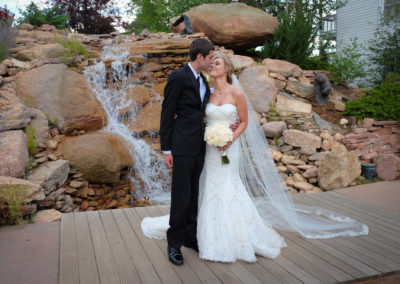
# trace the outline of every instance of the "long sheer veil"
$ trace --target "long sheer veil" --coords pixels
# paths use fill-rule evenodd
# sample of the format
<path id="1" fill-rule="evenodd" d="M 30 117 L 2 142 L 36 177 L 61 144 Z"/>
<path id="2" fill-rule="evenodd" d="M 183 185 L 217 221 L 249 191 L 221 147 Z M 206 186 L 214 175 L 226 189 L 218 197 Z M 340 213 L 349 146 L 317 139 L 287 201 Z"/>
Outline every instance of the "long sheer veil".
<path id="1" fill-rule="evenodd" d="M 254 110 L 246 94 L 236 76 L 232 75 L 232 84 L 242 90 L 245 95 L 248 107 L 248 126 L 244 133 L 239 137 L 240 147 L 240 177 L 250 196 L 253 200 L 259 213 L 265 222 L 281 230 L 297 232 L 307 238 L 329 238 L 339 236 L 349 236 L 364 235 L 368 234 L 368 226 L 360 223 L 350 218 L 322 208 L 294 204 L 293 200 L 279 174 L 276 168 L 263 132 L 257 118 L 254 114 Z"/>

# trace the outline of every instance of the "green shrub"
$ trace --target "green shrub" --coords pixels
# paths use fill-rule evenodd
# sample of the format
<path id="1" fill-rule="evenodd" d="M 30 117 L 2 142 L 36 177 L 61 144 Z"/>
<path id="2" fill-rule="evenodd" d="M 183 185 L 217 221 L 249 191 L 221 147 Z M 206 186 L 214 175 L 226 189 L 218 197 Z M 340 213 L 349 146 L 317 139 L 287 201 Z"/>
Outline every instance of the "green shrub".
<path id="1" fill-rule="evenodd" d="M 372 118 L 376 120 L 396 120 L 400 123 L 400 74 L 389 73 L 383 83 L 379 86 L 367 91 L 365 96 L 355 101 L 350 101 L 346 103 L 346 109 L 344 113 L 357 116 L 358 119 L 368 118 Z"/>
<path id="2" fill-rule="evenodd" d="M 57 42 L 63 45 L 66 50 L 64 54 L 64 57 L 74 57 L 80 54 L 84 56 L 86 58 L 88 58 L 88 52 L 83 46 L 77 39 L 73 39 L 69 40 L 65 39 L 58 39 Z"/>
<path id="3" fill-rule="evenodd" d="M 60 8 L 56 6 L 46 9 L 41 10 L 33 1 L 27 6 L 26 5 L 25 11 L 20 10 L 22 17 L 18 21 L 19 24 L 26 23 L 36 26 L 40 26 L 44 24 L 54 25 L 57 29 L 62 29 L 67 28 L 69 20 L 69 15 L 63 14 Z"/>
<path id="4" fill-rule="evenodd" d="M 23 211 L 22 213 L 21 207 L 24 203 L 26 196 L 26 192 L 18 185 L 12 185 L 10 181 L 10 185 L 4 185 L 0 186 L 0 225 L 13 225 L 22 223 Z"/>
<path id="5" fill-rule="evenodd" d="M 328 62 L 321 60 L 322 59 L 318 56 L 314 56 L 312 57 L 308 57 L 305 61 L 300 67 L 304 70 L 327 70 L 330 68 L 330 64 Z"/>
<path id="6" fill-rule="evenodd" d="M 26 134 L 28 139 L 27 140 L 27 145 L 29 154 L 31 157 L 35 155 L 38 145 L 37 141 L 36 140 L 35 133 L 36 129 L 31 127 L 28 125 L 27 127 L 26 125 L 25 132 Z"/>

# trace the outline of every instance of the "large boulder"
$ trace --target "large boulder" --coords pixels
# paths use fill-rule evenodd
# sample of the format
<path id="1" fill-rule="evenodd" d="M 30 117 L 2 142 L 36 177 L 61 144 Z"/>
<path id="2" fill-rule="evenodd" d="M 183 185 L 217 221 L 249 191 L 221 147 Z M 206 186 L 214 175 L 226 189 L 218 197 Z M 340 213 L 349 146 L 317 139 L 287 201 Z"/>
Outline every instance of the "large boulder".
<path id="1" fill-rule="evenodd" d="M 376 163 L 377 173 L 379 177 L 385 180 L 394 180 L 400 177 L 400 158 L 397 156 L 393 154 L 382 154 L 384 155 L 380 155 L 374 159 L 375 163 Z"/>
<path id="2" fill-rule="evenodd" d="M 286 84 L 285 90 L 298 96 L 306 99 L 310 99 L 315 96 L 314 95 L 314 89 L 312 85 L 306 82 L 302 82 L 296 79 L 297 78 L 290 77 L 287 81 L 287 86 Z"/>
<path id="3" fill-rule="evenodd" d="M 128 88 L 126 97 L 127 101 L 121 102 L 125 104 L 124 105 L 123 104 L 118 112 L 122 115 L 136 108 L 140 107 L 149 102 L 149 101 L 151 97 L 151 91 L 148 89 L 144 87 L 140 86 L 136 86 L 134 87 L 129 89 Z"/>
<path id="4" fill-rule="evenodd" d="M 137 113 L 135 124 L 128 128 L 134 133 L 138 133 L 139 134 L 143 132 L 158 132 L 160 129 L 161 107 L 161 103 L 157 102 L 153 102 L 146 105 Z"/>
<path id="5" fill-rule="evenodd" d="M 264 44 L 266 40 L 272 38 L 274 31 L 279 25 L 278 19 L 259 9 L 239 3 L 221 4 L 205 4 L 195 7 L 184 13 L 190 18 L 192 26 L 194 32 L 203 32 L 214 44 L 227 47 L 232 49 L 245 50 L 249 48 L 256 47 Z M 171 25 L 176 21 L 179 16 L 171 19 Z"/>
<path id="6" fill-rule="evenodd" d="M 61 160 L 47 162 L 42 164 L 31 172 L 28 174 L 27 179 L 31 182 L 40 186 L 44 189 L 45 193 L 48 194 L 60 188 L 64 184 L 67 179 L 70 172 L 70 165 L 68 161 L 60 159 Z"/>
<path id="7" fill-rule="evenodd" d="M 336 142 L 332 147 L 330 152 L 326 154 L 320 165 L 318 169 L 318 180 L 319 186 L 323 189 L 327 190 L 331 190 L 346 187 L 361 175 L 361 166 L 357 154 L 354 152 L 348 152 L 345 146 L 341 144 Z"/>
<path id="8" fill-rule="evenodd" d="M 239 80 L 255 110 L 260 113 L 269 111 L 271 102 L 274 105 L 277 97 L 277 90 L 274 79 L 269 76 L 268 69 L 264 66 L 259 65 L 257 66 L 252 66 L 247 68 L 240 73 Z"/>
<path id="9" fill-rule="evenodd" d="M 13 130 L 11 131 L 0 132 L 0 176 L 9 176 L 13 177 L 20 178 L 24 177 L 25 173 L 25 168 L 29 161 L 29 155 L 27 147 L 27 137 L 25 133 L 21 130 Z"/>
<path id="10" fill-rule="evenodd" d="M 57 149 L 57 154 L 62 155 L 65 159 L 69 160 L 72 166 L 76 168 L 82 173 L 84 178 L 90 182 L 95 183 L 111 183 L 119 181 L 122 168 L 132 167 L 133 163 L 128 145 L 121 137 L 115 134 L 103 132 L 96 132 L 90 134 L 73 137 L 66 137 L 64 141 L 61 142 Z"/>
<path id="11" fill-rule="evenodd" d="M 256 65 L 256 63 L 253 58 L 247 56 L 237 55 L 231 55 L 230 58 L 234 67 L 235 71 L 237 69 L 242 69 L 247 68 L 251 66 Z"/>
<path id="12" fill-rule="evenodd" d="M 283 132 L 284 142 L 288 144 L 297 147 L 301 147 L 310 146 L 314 148 L 321 148 L 322 143 L 322 139 L 320 137 L 313 134 L 294 129 L 292 130 L 284 130 Z"/>
<path id="13" fill-rule="evenodd" d="M 262 64 L 266 66 L 270 72 L 276 73 L 281 75 L 285 77 L 293 77 L 297 78 L 301 76 L 303 71 L 302 70 L 299 66 L 284 60 L 272 59 L 268 58 L 264 60 L 263 59 Z"/>
<path id="14" fill-rule="evenodd" d="M 29 203 L 33 201 L 40 201 L 45 199 L 45 195 L 43 190 L 40 186 L 29 181 L 23 179 L 19 179 L 7 176 L 0 176 L 0 194 L 5 200 L 8 204 L 8 196 L 10 191 L 17 190 L 16 195 L 22 199 L 23 203 Z"/>
<path id="15" fill-rule="evenodd" d="M 26 106 L 23 101 L 13 94 L 4 90 L 0 90 L 0 132 L 15 129 L 21 129 L 28 125 L 33 117 L 35 116 L 35 112 L 27 107 Z"/>
<path id="16" fill-rule="evenodd" d="M 286 97 L 278 94 L 277 99 L 276 107 L 278 111 L 284 111 L 298 113 L 302 113 L 311 114 L 312 109 L 312 105 L 307 103 L 292 99 L 289 99 Z"/>
<path id="17" fill-rule="evenodd" d="M 48 64 L 25 72 L 17 81 L 17 95 L 27 103 L 40 110 L 53 122 L 58 120 L 58 127 L 67 134 L 75 130 L 94 130 L 101 129 L 106 122 L 106 115 L 100 103 L 89 88 L 85 79 L 81 74 L 73 71 L 63 64 Z"/>
<path id="18" fill-rule="evenodd" d="M 19 59 L 25 61 L 31 61 L 35 59 L 43 60 L 46 59 L 55 58 L 63 56 L 65 48 L 60 44 L 58 43 L 48 43 L 50 44 L 38 45 L 37 45 L 31 48 L 22 50 L 18 52 L 17 57 Z"/>

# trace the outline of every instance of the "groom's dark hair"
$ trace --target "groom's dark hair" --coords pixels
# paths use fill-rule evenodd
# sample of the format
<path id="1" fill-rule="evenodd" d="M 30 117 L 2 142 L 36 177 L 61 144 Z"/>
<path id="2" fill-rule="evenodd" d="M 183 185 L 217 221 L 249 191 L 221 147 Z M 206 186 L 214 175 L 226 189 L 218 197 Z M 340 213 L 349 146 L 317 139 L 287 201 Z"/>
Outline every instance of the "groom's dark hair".
<path id="1" fill-rule="evenodd" d="M 197 57 L 198 54 L 202 54 L 205 58 L 210 52 L 211 51 L 215 49 L 213 43 L 208 40 L 203 38 L 198 38 L 200 39 L 195 39 L 191 44 L 189 50 L 190 59 L 191 61 L 195 61 Z"/>

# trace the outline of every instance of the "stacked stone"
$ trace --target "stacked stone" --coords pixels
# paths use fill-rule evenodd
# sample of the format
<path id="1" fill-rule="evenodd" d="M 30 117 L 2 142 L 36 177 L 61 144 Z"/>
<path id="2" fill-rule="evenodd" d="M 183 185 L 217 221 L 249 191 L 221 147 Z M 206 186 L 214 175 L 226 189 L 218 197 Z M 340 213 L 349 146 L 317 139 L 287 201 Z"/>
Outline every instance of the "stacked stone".
<path id="1" fill-rule="evenodd" d="M 396 121 L 376 121 L 372 119 L 365 118 L 359 128 L 353 129 L 353 131 L 345 136 L 342 142 L 348 150 L 354 150 L 362 163 L 371 163 L 374 158 L 382 154 L 398 154 L 400 151 L 400 138 L 399 133 L 400 129 Z"/>

